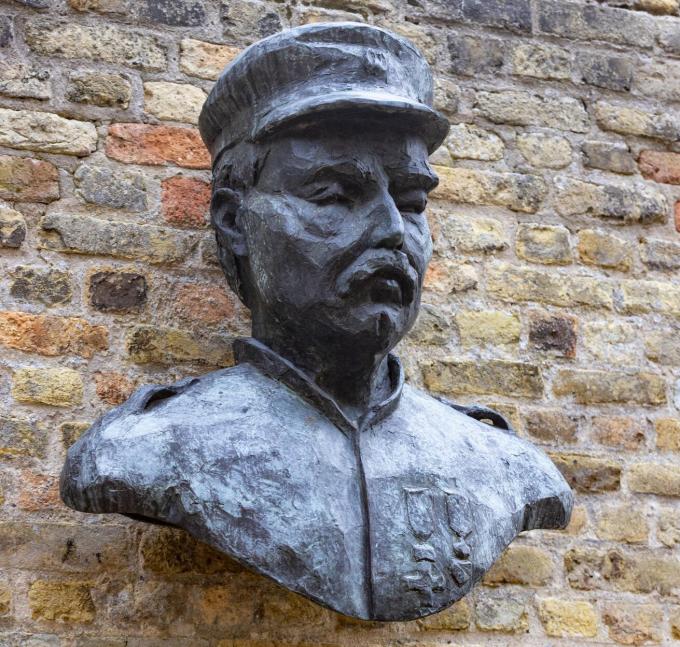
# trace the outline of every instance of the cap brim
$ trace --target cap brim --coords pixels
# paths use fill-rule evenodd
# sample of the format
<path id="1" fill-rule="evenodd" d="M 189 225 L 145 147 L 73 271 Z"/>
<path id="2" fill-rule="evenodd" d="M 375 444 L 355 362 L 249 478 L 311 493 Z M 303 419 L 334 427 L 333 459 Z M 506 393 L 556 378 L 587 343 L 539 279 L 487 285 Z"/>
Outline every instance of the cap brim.
<path id="1" fill-rule="evenodd" d="M 404 128 L 411 130 L 424 138 L 430 154 L 439 147 L 448 133 L 450 126 L 448 120 L 437 111 L 429 106 L 409 98 L 379 91 L 345 91 L 305 98 L 293 98 L 289 101 L 284 101 L 277 107 L 258 118 L 251 135 L 253 140 L 257 141 L 286 127 L 302 122 L 307 122 L 316 115 L 326 118 L 336 115 L 346 117 L 348 113 L 371 113 L 375 116 L 389 118 L 399 118 Z"/>

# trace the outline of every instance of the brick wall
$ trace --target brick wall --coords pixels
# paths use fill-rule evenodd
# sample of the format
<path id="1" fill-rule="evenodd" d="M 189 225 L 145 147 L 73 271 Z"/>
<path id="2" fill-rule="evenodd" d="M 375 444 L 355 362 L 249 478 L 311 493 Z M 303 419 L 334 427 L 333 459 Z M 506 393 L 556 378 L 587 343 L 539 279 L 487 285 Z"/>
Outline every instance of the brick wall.
<path id="1" fill-rule="evenodd" d="M 332 645 L 551 645 L 671 643 L 680 639 L 680 57 L 678 0 L 575 2 L 564 0 L 270 0 L 4 0 L 0 5 L 0 588 L 0 645 L 77 647 Z M 460 401 L 491 404 L 511 417 L 520 433 L 546 448 L 577 491 L 576 510 L 567 532 L 532 532 L 517 540 L 474 593 L 447 611 L 423 621 L 383 625 L 350 621 L 291 595 L 178 532 L 112 517 L 78 515 L 60 505 L 55 486 L 65 449 L 91 421 L 143 383 L 171 381 L 231 363 L 230 338 L 248 332 L 248 314 L 225 287 L 206 220 L 210 163 L 194 127 L 199 109 L 220 69 L 245 45 L 284 26 L 334 19 L 366 20 L 411 37 L 426 53 L 437 73 L 437 103 L 454 124 L 448 141 L 432 158 L 442 179 L 429 208 L 435 246 L 420 323 L 400 349 L 411 382 Z"/>

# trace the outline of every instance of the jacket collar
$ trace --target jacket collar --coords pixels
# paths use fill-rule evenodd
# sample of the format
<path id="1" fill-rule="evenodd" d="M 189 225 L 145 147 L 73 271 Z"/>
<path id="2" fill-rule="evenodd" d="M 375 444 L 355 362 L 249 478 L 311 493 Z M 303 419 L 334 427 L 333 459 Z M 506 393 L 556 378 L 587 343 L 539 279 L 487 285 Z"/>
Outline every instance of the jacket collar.
<path id="1" fill-rule="evenodd" d="M 271 378 L 284 384 L 321 412 L 346 434 L 363 430 L 385 418 L 396 409 L 403 389 L 404 377 L 402 366 L 396 355 L 388 354 L 388 369 L 392 390 L 386 399 L 370 408 L 357 422 L 350 420 L 342 411 L 336 401 L 293 364 L 254 338 L 241 338 L 234 341 L 234 355 L 237 363 L 250 363 Z"/>

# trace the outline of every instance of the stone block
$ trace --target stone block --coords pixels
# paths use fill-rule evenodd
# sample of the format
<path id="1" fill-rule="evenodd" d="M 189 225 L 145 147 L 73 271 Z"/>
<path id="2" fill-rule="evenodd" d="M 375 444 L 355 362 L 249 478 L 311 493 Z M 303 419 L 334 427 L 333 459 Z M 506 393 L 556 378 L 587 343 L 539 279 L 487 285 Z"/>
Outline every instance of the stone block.
<path id="1" fill-rule="evenodd" d="M 611 320 L 593 320 L 583 322 L 581 339 L 583 348 L 590 356 L 599 362 L 611 365 L 626 365 L 635 366 L 639 364 L 640 352 L 640 347 L 639 343 L 641 335 L 638 327 L 626 322 Z"/>
<path id="2" fill-rule="evenodd" d="M 471 609 L 467 599 L 461 599 L 450 607 L 438 613 L 416 621 L 419 628 L 428 631 L 463 631 L 470 628 L 471 620 Z"/>
<path id="3" fill-rule="evenodd" d="M 89 203 L 115 208 L 120 208 L 138 212 L 147 210 L 147 187 L 145 179 L 142 174 L 116 170 L 106 167 L 99 167 L 88 164 L 82 164 L 74 174 L 74 182 L 76 189 L 76 194 Z"/>
<path id="4" fill-rule="evenodd" d="M 13 377 L 12 395 L 18 402 L 45 404 L 53 406 L 66 407 L 73 406 L 81 403 L 83 394 L 83 380 L 77 371 L 66 368 L 22 368 L 16 370 Z"/>
<path id="5" fill-rule="evenodd" d="M 662 193 L 641 185 L 633 186 L 623 186 L 608 184 L 597 184 L 570 178 L 559 178 L 555 183 L 556 191 L 556 210 L 562 216 L 586 215 L 624 224 L 646 224 L 666 221 L 669 207 L 666 199 Z"/>
<path id="6" fill-rule="evenodd" d="M 479 91 L 476 94 L 475 108 L 477 112 L 494 123 L 507 124 L 519 126 L 538 126 L 576 132 L 586 132 L 590 129 L 588 115 L 582 103 L 572 97 L 560 97 L 542 96 L 526 92 L 514 91 L 499 91 L 495 92 Z"/>
<path id="7" fill-rule="evenodd" d="M 454 252 L 491 254 L 509 248 L 509 237 L 502 224 L 499 220 L 477 216 L 469 217 L 462 217 L 451 214 L 444 216 L 441 220 L 441 238 L 443 243 L 451 247 Z"/>
<path id="8" fill-rule="evenodd" d="M 31 420 L 9 415 L 0 414 L 0 460 L 8 460 L 23 457 L 44 459 L 47 446 L 47 435 L 46 430 Z"/>
<path id="9" fill-rule="evenodd" d="M 495 345 L 499 346 L 519 343 L 520 331 L 520 321 L 517 315 L 496 311 L 463 311 L 456 314 L 455 321 L 460 337 L 461 345 L 466 348 L 475 347 L 482 345 Z"/>
<path id="10" fill-rule="evenodd" d="M 514 545 L 506 549 L 484 577 L 483 584 L 493 586 L 507 584 L 515 584 L 531 586 L 543 586 L 548 584 L 553 577 L 554 565 L 550 554 L 543 550 L 534 546 Z"/>
<path id="11" fill-rule="evenodd" d="M 169 224 L 182 227 L 195 227 L 204 228 L 208 225 L 211 194 L 210 184 L 199 179 L 178 175 L 162 181 L 161 207 L 164 220 Z"/>
<path id="12" fill-rule="evenodd" d="M 406 338 L 416 344 L 441 346 L 446 344 L 451 336 L 450 327 L 451 329 L 450 319 L 446 313 L 436 306 L 426 303 L 421 303 L 421 309 L 417 320 L 414 326 Z"/>
<path id="13" fill-rule="evenodd" d="M 530 262 L 546 264 L 570 264 L 572 260 L 569 231 L 561 225 L 547 225 L 531 223 L 520 223 L 517 230 L 516 247 L 516 252 L 519 257 Z"/>
<path id="14" fill-rule="evenodd" d="M 611 309 L 613 305 L 613 287 L 607 282 L 590 277 L 568 274 L 550 273 L 540 270 L 502 263 L 496 263 L 487 267 L 487 290 L 489 294 L 508 302 L 537 302 L 567 307 L 581 305 Z"/>
<path id="15" fill-rule="evenodd" d="M 529 0 L 516 0 L 511 3 L 500 0 L 453 0 L 447 4 L 451 10 L 461 12 L 463 19 L 474 23 L 520 33 L 531 33 L 531 9 Z"/>
<path id="16" fill-rule="evenodd" d="M 669 61 L 660 56 L 656 61 L 645 64 L 637 71 L 635 79 L 635 91 L 642 97 L 655 97 L 664 102 L 680 102 L 680 62 Z"/>
<path id="17" fill-rule="evenodd" d="M 620 286 L 621 292 L 621 300 L 620 307 L 622 312 L 632 314 L 655 312 L 672 316 L 680 317 L 680 286 L 670 282 L 626 280 L 621 282 Z"/>
<path id="18" fill-rule="evenodd" d="M 662 629 L 664 617 L 663 609 L 660 605 L 646 604 L 609 603 L 605 608 L 602 614 L 603 620 L 608 629 L 609 637 L 618 643 L 626 645 L 636 645 L 652 643 L 660 643 L 663 639 Z"/>
<path id="19" fill-rule="evenodd" d="M 113 405 L 119 405 L 125 402 L 130 396 L 134 390 L 135 384 L 133 381 L 121 373 L 114 371 L 106 371 L 95 373 L 95 388 L 97 395 L 102 402 Z"/>
<path id="20" fill-rule="evenodd" d="M 503 41 L 486 37 L 482 38 L 461 35 L 455 33 L 448 36 L 448 49 L 450 60 L 450 73 L 471 76 L 476 76 L 482 74 L 497 74 L 503 65 L 506 48 Z"/>
<path id="21" fill-rule="evenodd" d="M 188 123 L 197 125 L 199 114 L 207 96 L 205 91 L 193 85 L 160 81 L 150 81 L 144 83 L 144 108 L 146 112 L 153 115 L 159 119 Z"/>
<path id="22" fill-rule="evenodd" d="M 181 41 L 180 46 L 180 69 L 188 75 L 212 80 L 216 80 L 224 69 L 238 54 L 240 49 L 230 46 L 210 43 L 188 38 Z"/>
<path id="23" fill-rule="evenodd" d="M 106 142 L 106 154 L 111 158 L 121 162 L 132 164 L 163 165 L 172 164 L 188 168 L 207 169 L 211 167 L 210 156 L 201 139 L 197 130 L 193 128 L 127 123 L 120 123 L 109 126 Z"/>
<path id="24" fill-rule="evenodd" d="M 238 572 L 243 569 L 234 560 L 205 544 L 196 540 L 184 531 L 178 528 L 160 527 L 148 527 L 142 536 L 140 544 L 140 554 L 145 572 L 166 577 L 197 576 L 204 580 L 206 576 Z"/>
<path id="25" fill-rule="evenodd" d="M 680 419 L 676 418 L 660 418 L 655 421 L 656 447 L 663 451 L 680 451 Z"/>
<path id="26" fill-rule="evenodd" d="M 25 219 L 21 213 L 7 207 L 0 206 L 0 248 L 19 248 L 25 239 L 27 231 Z"/>
<path id="27" fill-rule="evenodd" d="M 17 300 L 35 303 L 41 303 L 48 306 L 67 303 L 71 300 L 72 290 L 70 276 L 68 272 L 50 268 L 43 269 L 38 267 L 28 266 L 15 266 L 10 274 L 10 294 Z"/>
<path id="28" fill-rule="evenodd" d="M 104 326 L 91 324 L 82 318 L 74 317 L 59 317 L 44 315 L 37 315 L 21 312 L 5 312 L 0 312 L 0 345 L 30 353 L 37 353 L 45 356 L 76 355 L 87 358 L 108 348 L 108 331 Z"/>
<path id="29" fill-rule="evenodd" d="M 167 54 L 165 45 L 159 38 L 135 31 L 124 29 L 109 22 L 100 22 L 96 25 L 82 25 L 72 22 L 41 19 L 30 19 L 25 25 L 25 39 L 29 48 L 41 56 L 54 56 L 72 59 L 86 59 L 127 66 L 148 71 L 161 71 L 167 67 Z"/>
<path id="30" fill-rule="evenodd" d="M 146 225 L 138 225 L 130 222 L 101 220 L 85 216 L 76 216 L 60 213 L 53 213 L 45 217 L 42 222 L 43 229 L 48 232 L 41 244 L 43 248 L 56 250 L 69 253 L 103 255 L 108 255 L 120 258 L 147 260 L 152 263 L 171 263 L 185 260 L 194 248 L 195 241 L 170 229 Z"/>
<path id="31" fill-rule="evenodd" d="M 566 2 L 562 0 L 542 0 L 537 7 L 537 14 L 539 31 L 543 33 L 573 39 L 588 41 L 599 40 L 621 45 L 629 45 L 639 48 L 649 48 L 653 46 L 656 34 L 655 23 L 651 17 L 617 8 L 606 7 L 599 5 L 585 5 L 575 2 Z"/>
<path id="32" fill-rule="evenodd" d="M 80 75 L 73 75 L 69 80 L 65 95 L 68 101 L 104 107 L 127 109 L 132 96 L 132 90 L 129 81 L 120 75 L 92 72 Z"/>
<path id="33" fill-rule="evenodd" d="M 421 367 L 425 386 L 428 390 L 446 395 L 459 394 L 494 394 L 532 398 L 542 397 L 543 393 L 543 380 L 538 366 L 526 363 L 500 360 L 481 361 L 477 362 L 451 359 L 425 361 Z"/>
<path id="34" fill-rule="evenodd" d="M 431 194 L 432 199 L 436 199 L 459 203 L 500 206 L 519 212 L 534 213 L 539 209 L 547 193 L 547 185 L 543 179 L 535 176 L 512 173 L 497 173 L 473 169 L 436 167 L 440 182 L 438 186 Z"/>
<path id="35" fill-rule="evenodd" d="M 663 464 L 648 462 L 631 465 L 627 471 L 627 480 L 630 490 L 634 492 L 664 496 L 675 497 L 680 497 L 680 467 L 670 464 Z"/>
<path id="36" fill-rule="evenodd" d="M 585 141 L 581 147 L 585 166 L 627 175 L 633 174 L 638 170 L 629 148 L 625 143 L 621 142 L 591 141 Z"/>
<path id="37" fill-rule="evenodd" d="M 559 356 L 570 358 L 575 358 L 577 338 L 577 321 L 574 317 L 532 312 L 529 318 L 529 344 L 533 349 L 551 352 Z"/>
<path id="38" fill-rule="evenodd" d="M 582 81 L 587 84 L 620 92 L 626 92 L 630 90 L 633 82 L 634 66 L 632 60 L 618 56 L 598 55 L 591 52 L 577 57 L 577 64 Z"/>
<path id="39" fill-rule="evenodd" d="M 680 269 L 680 243 L 672 241 L 648 239 L 642 239 L 640 249 L 642 261 L 649 269 L 663 271 L 671 271 Z"/>
<path id="40" fill-rule="evenodd" d="M 679 200 L 675 203 L 674 208 L 674 220 L 675 228 L 676 232 L 680 233 L 680 200 Z"/>
<path id="41" fill-rule="evenodd" d="M 568 600 L 553 598 L 538 599 L 538 612 L 539 618 L 547 635 L 551 637 L 563 638 L 578 637 L 593 637 L 597 636 L 598 623 L 597 614 L 595 608 L 591 603 L 581 600 Z"/>
<path id="42" fill-rule="evenodd" d="M 680 544 L 680 517 L 678 517 L 677 512 L 674 508 L 662 508 L 659 512 L 657 535 L 658 540 L 667 547 L 672 548 Z"/>
<path id="43" fill-rule="evenodd" d="M 105 312 L 138 312 L 147 301 L 147 283 L 144 276 L 135 272 L 99 271 L 89 276 L 89 295 L 92 306 L 98 310 Z"/>
<path id="44" fill-rule="evenodd" d="M 639 544 L 647 544 L 649 532 L 647 520 L 644 514 L 628 505 L 608 506 L 599 511 L 596 532 L 599 539 L 620 543 Z"/>
<path id="45" fill-rule="evenodd" d="M 527 162 L 533 166 L 557 169 L 563 168 L 571 163 L 571 157 L 572 151 L 568 140 L 562 137 L 554 137 L 536 133 L 529 133 L 517 135 L 517 146 L 520 152 Z"/>
<path id="46" fill-rule="evenodd" d="M 562 409 L 539 409 L 533 408 L 525 411 L 523 415 L 524 426 L 528 434 L 534 439 L 542 442 L 559 445 L 576 443 L 578 438 L 578 430 L 583 420 L 580 416 L 567 414 Z"/>
<path id="47" fill-rule="evenodd" d="M 642 150 L 638 159 L 638 163 L 640 171 L 645 178 L 656 182 L 676 185 L 680 185 L 680 153 L 676 153 L 650 150 Z"/>
<path id="48" fill-rule="evenodd" d="M 48 203 L 60 198 L 59 176 L 57 168 L 50 162 L 28 158 L 3 155 L 0 155 L 0 199 L 20 202 L 22 201 Z"/>
<path id="49" fill-rule="evenodd" d="M 646 426 L 642 420 L 623 416 L 594 416 L 592 420 L 592 436 L 594 441 L 601 444 L 620 449 L 631 450 L 639 450 L 644 448 L 646 437 Z"/>
<path id="50" fill-rule="evenodd" d="M 608 371 L 579 369 L 559 369 L 553 383 L 553 393 L 558 396 L 572 396 L 578 404 L 620 403 L 656 406 L 666 403 L 666 383 L 661 375 L 645 372 L 631 373 L 612 370 Z"/>
<path id="51" fill-rule="evenodd" d="M 477 269 L 470 263 L 454 261 L 450 259 L 445 259 L 435 258 L 430 262 L 424 278 L 424 286 L 425 290 L 443 294 L 461 293 L 476 289 L 479 282 L 479 277 Z"/>
<path id="52" fill-rule="evenodd" d="M 23 98 L 45 100 L 52 98 L 52 89 L 49 70 L 39 65 L 12 61 L 0 61 L 0 95 L 16 98 Z M 2 37 L 0 22 L 0 40 Z"/>
<path id="53" fill-rule="evenodd" d="M 618 462 L 605 458 L 601 458 L 571 453 L 550 453 L 550 457 L 572 488 L 581 493 L 599 493 L 615 491 L 620 489 L 622 467 Z"/>
<path id="54" fill-rule="evenodd" d="M 516 46 L 512 52 L 512 70 L 515 75 L 527 76 L 535 78 L 553 80 L 570 80 L 572 72 L 572 54 L 567 50 L 560 47 L 539 43 L 523 43 Z"/>
<path id="55" fill-rule="evenodd" d="M 484 161 L 493 161 L 502 159 L 505 146 L 499 136 L 492 132 L 474 125 L 462 123 L 451 126 L 445 145 L 452 158 L 457 159 L 472 159 Z"/>
<path id="56" fill-rule="evenodd" d="M 525 600 L 518 596 L 509 597 L 506 593 L 484 592 L 480 593 L 475 606 L 476 625 L 478 629 L 484 632 L 494 632 L 510 634 L 516 634 L 525 633 L 529 630 L 527 605 Z"/>
<path id="57" fill-rule="evenodd" d="M 601 230 L 584 229 L 579 232 L 577 249 L 580 261 L 583 263 L 626 272 L 630 270 L 632 265 L 632 257 L 631 244 L 626 240 Z"/>
<path id="58" fill-rule="evenodd" d="M 68 449 L 71 445 L 75 443 L 82 434 L 90 428 L 91 424 L 87 422 L 71 421 L 67 421 L 58 426 L 58 434 L 61 440 L 61 443 L 64 449 Z"/>
<path id="59" fill-rule="evenodd" d="M 89 582 L 69 582 L 42 580 L 38 579 L 30 584 L 28 594 L 28 600 L 33 619 L 40 620 L 57 621 L 67 623 L 90 623 L 95 619 L 96 611 L 91 595 Z"/>
<path id="60" fill-rule="evenodd" d="M 96 149 L 97 139 L 97 132 L 93 123 L 64 118 L 51 113 L 27 110 L 16 110 L 0 108 L 0 145 L 15 149 L 80 156 L 87 156 Z"/>
<path id="61" fill-rule="evenodd" d="M 593 112 L 597 124 L 604 130 L 610 131 L 625 135 L 635 135 L 649 137 L 665 141 L 674 142 L 680 138 L 680 116 L 668 111 L 662 112 L 649 112 L 639 108 L 617 105 L 600 101 L 595 104 Z"/>
<path id="62" fill-rule="evenodd" d="M 173 304 L 173 312 L 178 318 L 195 325 L 201 325 L 210 327 L 234 320 L 237 313 L 236 298 L 226 285 L 204 285 L 193 283 L 185 283 L 177 287 Z"/>
<path id="63" fill-rule="evenodd" d="M 213 366 L 224 367 L 233 365 L 232 340 L 221 336 L 215 336 L 204 338 L 189 332 L 172 328 L 143 325 L 132 328 L 126 337 L 126 348 L 130 360 L 139 364 L 154 363 L 172 365 L 180 362 L 191 362 Z"/>

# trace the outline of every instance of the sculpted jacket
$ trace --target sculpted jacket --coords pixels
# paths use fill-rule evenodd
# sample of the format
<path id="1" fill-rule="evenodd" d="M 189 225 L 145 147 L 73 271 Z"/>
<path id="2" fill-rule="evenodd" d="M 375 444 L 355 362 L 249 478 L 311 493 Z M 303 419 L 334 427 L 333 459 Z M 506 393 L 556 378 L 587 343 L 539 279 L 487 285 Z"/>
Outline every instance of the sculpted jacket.
<path id="1" fill-rule="evenodd" d="M 143 386 L 125 404 L 110 411 L 70 448 L 61 479 L 61 495 L 67 505 L 84 512 L 125 514 L 171 523 L 294 591 L 343 614 L 366 619 L 410 620 L 442 610 L 466 594 L 519 532 L 537 528 L 563 528 L 569 521 L 573 497 L 566 482 L 545 454 L 510 430 L 482 423 L 454 406 L 405 385 L 399 360 L 390 355 L 391 395 L 356 426 L 344 417 L 338 406 L 286 360 L 255 340 L 241 340 L 236 349 L 239 365 L 167 386 Z M 499 415 L 486 411 L 485 416 L 503 422 Z"/>

